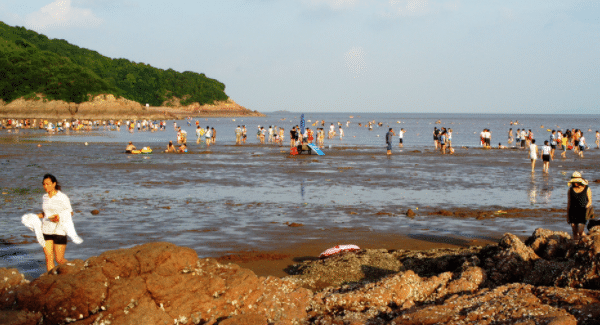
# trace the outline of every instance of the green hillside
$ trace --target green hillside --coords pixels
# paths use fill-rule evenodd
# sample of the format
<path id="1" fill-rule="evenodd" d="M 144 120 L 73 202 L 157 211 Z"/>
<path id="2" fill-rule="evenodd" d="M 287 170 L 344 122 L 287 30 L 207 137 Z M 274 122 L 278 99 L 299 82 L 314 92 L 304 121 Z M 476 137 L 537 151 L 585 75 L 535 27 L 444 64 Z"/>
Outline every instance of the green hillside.
<path id="1" fill-rule="evenodd" d="M 73 45 L 64 40 L 52 39 L 21 27 L 12 27 L 0 22 L 0 98 L 7 102 L 22 97 L 31 98 L 37 93 L 44 93 L 47 98 L 79 103 L 87 100 L 87 94 L 95 95 L 103 93 L 112 94 L 142 103 L 149 103 L 154 106 L 159 106 L 166 100 L 176 97 L 182 99 L 180 104 L 185 105 L 196 102 L 204 104 L 227 100 L 228 96 L 224 93 L 225 85 L 217 80 L 211 79 L 202 74 L 187 71 L 182 73 L 171 70 L 158 69 L 143 63 L 137 63 L 124 59 L 112 59 L 101 55 L 97 52 Z"/>

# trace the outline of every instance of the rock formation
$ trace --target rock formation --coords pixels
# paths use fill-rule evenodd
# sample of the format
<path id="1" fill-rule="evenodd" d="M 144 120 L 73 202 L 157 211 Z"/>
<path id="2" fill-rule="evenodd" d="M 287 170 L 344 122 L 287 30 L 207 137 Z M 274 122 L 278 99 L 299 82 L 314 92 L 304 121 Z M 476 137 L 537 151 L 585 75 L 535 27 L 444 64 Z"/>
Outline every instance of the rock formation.
<path id="1" fill-rule="evenodd" d="M 213 116 L 228 116 L 232 117 L 239 116 L 265 116 L 265 115 L 256 111 L 252 111 L 238 104 L 230 98 L 226 101 L 222 101 L 209 104 L 200 105 L 199 103 L 195 103 L 188 105 L 181 105 L 179 99 L 174 97 L 169 101 L 164 102 L 162 107 L 154 108 L 158 110 L 169 110 L 178 114 L 196 116 L 208 117 Z"/>
<path id="2" fill-rule="evenodd" d="M 249 110 L 239 105 L 232 100 L 216 103 L 212 105 L 202 105 L 194 104 L 187 106 L 182 106 L 173 104 L 168 106 L 147 108 L 140 103 L 120 97 L 118 98 L 110 94 L 94 96 L 89 101 L 80 103 L 70 103 L 59 100 L 47 100 L 40 94 L 36 100 L 20 98 L 7 104 L 0 100 L 0 117 L 9 118 L 36 118 L 59 119 L 137 119 L 141 118 L 156 119 L 180 119 L 190 116 L 212 116 L 216 117 L 227 116 L 265 116 L 258 112 Z"/>
<path id="3" fill-rule="evenodd" d="M 589 236 L 574 244 L 567 233 L 538 229 L 524 242 L 512 234 L 505 234 L 498 244 L 479 247 L 422 251 L 390 251 L 382 249 L 343 253 L 323 260 L 307 261 L 287 268 L 291 275 L 284 278 L 258 277 L 252 272 L 233 264 L 223 265 L 212 259 L 199 259 L 193 250 L 166 243 L 151 243 L 127 249 L 109 251 L 85 261 L 77 260 L 59 266 L 29 283 L 16 270 L 0 269 L 0 322 L 5 324 L 329 324 L 594 324 L 600 317 L 600 227 L 593 228 Z"/>

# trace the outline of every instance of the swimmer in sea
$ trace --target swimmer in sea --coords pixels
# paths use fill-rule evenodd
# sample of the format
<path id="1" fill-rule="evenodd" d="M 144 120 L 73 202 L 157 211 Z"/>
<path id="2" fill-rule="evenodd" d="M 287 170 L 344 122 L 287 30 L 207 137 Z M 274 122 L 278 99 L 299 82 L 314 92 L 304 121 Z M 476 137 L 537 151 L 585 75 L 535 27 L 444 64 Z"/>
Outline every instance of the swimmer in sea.
<path id="1" fill-rule="evenodd" d="M 185 142 L 183 143 L 182 143 L 178 150 L 179 153 L 187 153 L 187 146 Z"/>
<path id="2" fill-rule="evenodd" d="M 169 143 L 167 149 L 164 151 L 168 153 L 176 152 L 176 150 L 174 146 L 172 141 L 169 141 Z"/>
<path id="3" fill-rule="evenodd" d="M 126 153 L 132 153 L 133 150 L 136 150 L 136 147 L 133 145 L 131 141 L 130 141 L 125 150 Z"/>

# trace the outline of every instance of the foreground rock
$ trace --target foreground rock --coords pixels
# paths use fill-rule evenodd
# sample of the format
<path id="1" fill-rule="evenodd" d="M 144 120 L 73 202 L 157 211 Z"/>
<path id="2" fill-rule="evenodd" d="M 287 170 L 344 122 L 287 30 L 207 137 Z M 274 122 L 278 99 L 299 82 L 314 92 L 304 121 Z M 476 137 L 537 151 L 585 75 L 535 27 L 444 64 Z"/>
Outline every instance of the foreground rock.
<path id="1" fill-rule="evenodd" d="M 233 264 L 222 265 L 211 259 L 199 260 L 195 251 L 166 243 L 152 243 L 132 248 L 107 252 L 84 262 L 79 260 L 58 267 L 30 283 L 21 285 L 5 291 L 0 298 L 0 308 L 10 313 L 14 320 L 11 324 L 36 324 L 41 320 L 42 324 L 164 324 L 213 324 L 232 317 L 246 317 L 283 324 L 290 324 L 293 320 L 306 318 L 306 308 L 312 295 L 309 290 L 300 288 L 288 280 L 273 278 L 259 278 L 251 271 Z"/>
<path id="2" fill-rule="evenodd" d="M 291 275 L 283 279 L 258 277 L 252 272 L 233 264 L 223 265 L 211 259 L 198 259 L 193 250 L 166 243 L 153 243 L 122 250 L 110 251 L 86 261 L 76 261 L 58 267 L 30 283 L 14 270 L 0 269 L 5 280 L 0 289 L 0 323 L 6 324 L 343 324 L 594 324 L 600 317 L 599 265 L 600 255 L 600 229 L 595 228 L 588 237 L 574 244 L 567 233 L 538 229 L 525 243 L 514 235 L 506 234 L 497 245 L 459 249 L 441 249 L 422 252 L 412 251 L 364 250 L 291 266 L 287 270 Z"/>

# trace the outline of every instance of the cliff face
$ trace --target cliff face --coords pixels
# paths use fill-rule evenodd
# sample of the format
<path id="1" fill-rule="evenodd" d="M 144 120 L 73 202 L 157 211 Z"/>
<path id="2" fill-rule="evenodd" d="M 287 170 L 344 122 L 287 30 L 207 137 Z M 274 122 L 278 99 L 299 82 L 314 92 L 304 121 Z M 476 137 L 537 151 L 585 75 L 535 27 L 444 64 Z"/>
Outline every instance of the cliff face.
<path id="1" fill-rule="evenodd" d="M 567 233 L 538 229 L 525 243 L 512 234 L 505 234 L 498 244 L 485 247 L 415 251 L 364 250 L 336 255 L 327 259 L 307 262 L 290 267 L 288 271 L 292 275 L 281 279 L 258 277 L 251 271 L 233 264 L 223 265 L 212 259 L 199 259 L 193 250 L 166 243 L 150 243 L 127 249 L 109 251 L 85 261 L 75 260 L 59 266 L 30 283 L 15 270 L 0 269 L 0 323 L 6 324 L 203 324 L 494 324 L 596 324 L 600 316 L 600 227 L 596 227 L 581 241 L 574 243 Z"/>
<path id="2" fill-rule="evenodd" d="M 83 119 L 134 119 L 139 118 L 162 119 L 179 119 L 188 116 L 205 116 L 209 117 L 234 116 L 265 116 L 255 111 L 251 111 L 230 100 L 223 102 L 218 102 L 213 105 L 202 105 L 194 104 L 187 106 L 178 106 L 176 102 L 168 106 L 147 108 L 139 103 L 121 97 L 117 98 L 111 94 L 95 96 L 89 101 L 80 104 L 54 100 L 46 100 L 39 94 L 37 99 L 27 99 L 21 98 L 6 104 L 0 100 L 0 118 L 49 118 L 68 119 L 72 118 Z"/>

